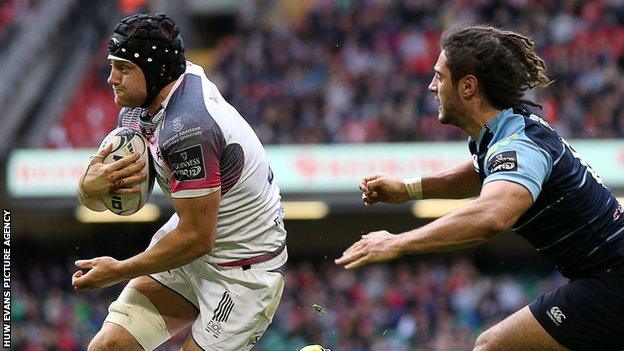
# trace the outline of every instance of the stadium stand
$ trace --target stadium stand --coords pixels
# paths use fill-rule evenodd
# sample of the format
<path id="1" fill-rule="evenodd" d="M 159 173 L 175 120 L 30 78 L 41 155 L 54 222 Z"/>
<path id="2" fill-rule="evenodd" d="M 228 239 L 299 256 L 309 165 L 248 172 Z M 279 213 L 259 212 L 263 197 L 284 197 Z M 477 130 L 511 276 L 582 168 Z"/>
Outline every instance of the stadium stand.
<path id="1" fill-rule="evenodd" d="M 436 120 L 437 108 L 427 87 L 432 75 L 431 70 L 438 51 L 438 40 L 441 29 L 451 22 L 490 23 L 529 34 L 535 40 L 555 82 L 535 98 L 544 105 L 544 115 L 568 138 L 610 138 L 623 136 L 624 93 L 617 84 L 624 76 L 622 65 L 624 58 L 624 5 L 618 2 L 565 3 L 563 7 L 552 1 L 531 2 L 531 9 L 522 0 L 499 3 L 443 1 L 439 3 L 412 1 L 381 2 L 377 1 L 348 1 L 344 2 L 312 2 L 289 22 L 273 24 L 262 17 L 252 20 L 239 20 L 237 31 L 217 42 L 215 64 L 208 68 L 224 95 L 252 124 L 265 144 L 310 143 L 341 143 L 457 140 L 465 138 L 454 128 L 440 125 Z M 69 145 L 85 146 L 79 135 L 71 136 L 72 124 L 87 125 L 90 98 L 84 91 L 74 98 L 83 101 L 78 111 L 69 107 L 61 124 L 66 130 Z M 98 90 L 92 90 L 97 110 L 102 108 Z M 67 144 L 56 144 L 50 136 L 48 145 L 59 147 Z M 89 146 L 97 145 L 98 139 L 94 137 Z M 114 108 L 103 108 L 113 114 Z M 94 69 L 87 75 L 93 75 L 99 68 Z"/>
<path id="2" fill-rule="evenodd" d="M 72 102 L 65 109 L 65 116 L 62 121 L 62 125 L 55 125 L 50 129 L 47 141 L 49 147 L 92 147 L 102 140 L 116 123 L 119 108 L 114 102 L 113 94 L 110 88 L 105 85 L 106 79 L 106 74 L 101 64 L 101 60 L 92 60 L 91 68 L 80 83 Z M 98 52 L 104 56 L 104 48 Z"/>
<path id="3" fill-rule="evenodd" d="M 11 38 L 15 33 L 16 29 L 22 24 L 29 13 L 39 5 L 40 0 L 29 0 L 31 1 L 23 0 L 10 0 L 4 1 L 0 4 L 0 42 L 4 46 L 7 40 Z"/>

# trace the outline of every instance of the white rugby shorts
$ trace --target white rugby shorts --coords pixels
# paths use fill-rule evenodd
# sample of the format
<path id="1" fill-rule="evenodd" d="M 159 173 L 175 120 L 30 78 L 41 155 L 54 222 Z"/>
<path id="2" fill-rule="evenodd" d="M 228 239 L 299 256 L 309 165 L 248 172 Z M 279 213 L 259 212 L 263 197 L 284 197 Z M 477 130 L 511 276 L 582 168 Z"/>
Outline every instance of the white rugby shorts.
<path id="1" fill-rule="evenodd" d="M 272 269 L 285 266 L 287 259 L 287 251 L 285 248 L 279 255 L 267 261 L 253 265 L 244 271 L 241 267 L 223 267 L 208 263 L 202 257 L 184 266 L 168 271 L 149 275 L 154 279 L 178 293 L 196 306 L 200 312 L 192 327 L 192 336 L 197 344 L 204 350 L 216 351 L 247 350 L 252 348 L 270 324 L 278 307 L 284 287 L 284 275 Z M 165 235 L 177 227 L 178 216 L 174 215 L 153 237 L 150 247 Z"/>

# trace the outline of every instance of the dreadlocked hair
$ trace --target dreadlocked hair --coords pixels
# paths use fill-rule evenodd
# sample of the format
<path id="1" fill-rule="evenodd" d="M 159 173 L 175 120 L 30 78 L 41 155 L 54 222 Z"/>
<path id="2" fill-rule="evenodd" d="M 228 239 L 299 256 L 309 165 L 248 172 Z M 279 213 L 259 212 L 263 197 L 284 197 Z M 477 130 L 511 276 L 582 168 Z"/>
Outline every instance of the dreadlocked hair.
<path id="1" fill-rule="evenodd" d="M 490 104 L 499 109 L 504 109 L 517 106 L 528 105 L 541 108 L 540 104 L 524 99 L 524 91 L 538 86 L 543 87 L 548 85 L 552 82 L 545 74 L 546 68 L 545 63 L 534 51 L 535 44 L 531 39 L 517 33 L 488 26 L 473 26 L 469 27 L 454 27 L 447 30 L 442 34 L 441 47 L 445 52 L 448 67 L 451 73 L 451 79 L 454 85 L 458 84 L 459 80 L 467 75 L 474 75 L 478 80 L 480 89 Z"/>

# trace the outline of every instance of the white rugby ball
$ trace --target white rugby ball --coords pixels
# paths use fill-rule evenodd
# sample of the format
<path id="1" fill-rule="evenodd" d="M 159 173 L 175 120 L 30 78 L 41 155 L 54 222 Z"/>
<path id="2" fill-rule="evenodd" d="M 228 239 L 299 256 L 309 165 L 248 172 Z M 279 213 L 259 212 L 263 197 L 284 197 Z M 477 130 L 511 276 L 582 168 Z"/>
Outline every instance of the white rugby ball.
<path id="1" fill-rule="evenodd" d="M 326 349 L 320 345 L 309 345 L 300 349 L 299 351 L 330 351 L 332 350 Z"/>
<path id="2" fill-rule="evenodd" d="M 140 132 L 128 127 L 119 127 L 110 132 L 101 143 L 100 148 L 101 149 L 112 143 L 112 149 L 110 153 L 103 161 L 104 164 L 111 163 L 131 154 L 136 153 L 141 154 L 137 162 L 141 160 L 146 164 L 140 172 L 147 173 L 147 178 L 139 184 L 141 189 L 139 193 L 119 195 L 111 195 L 102 199 L 103 202 L 110 211 L 118 215 L 126 216 L 135 213 L 145 205 L 151 194 L 154 184 L 155 175 L 152 166 L 151 155 L 149 151 L 148 141 Z"/>

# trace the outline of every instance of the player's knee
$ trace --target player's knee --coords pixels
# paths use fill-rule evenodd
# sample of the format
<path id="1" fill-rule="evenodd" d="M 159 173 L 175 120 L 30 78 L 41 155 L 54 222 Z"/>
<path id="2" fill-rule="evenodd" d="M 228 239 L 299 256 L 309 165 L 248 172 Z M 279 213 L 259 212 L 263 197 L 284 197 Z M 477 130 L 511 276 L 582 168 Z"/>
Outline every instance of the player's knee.
<path id="1" fill-rule="evenodd" d="M 473 351 L 491 351 L 496 349 L 496 334 L 492 327 L 479 335 L 475 343 L 475 347 L 474 347 Z"/>
<path id="2" fill-rule="evenodd" d="M 121 343 L 119 339 L 107 333 L 102 333 L 100 332 L 92 339 L 88 346 L 88 351 L 107 351 L 126 350 L 125 346 Z"/>

